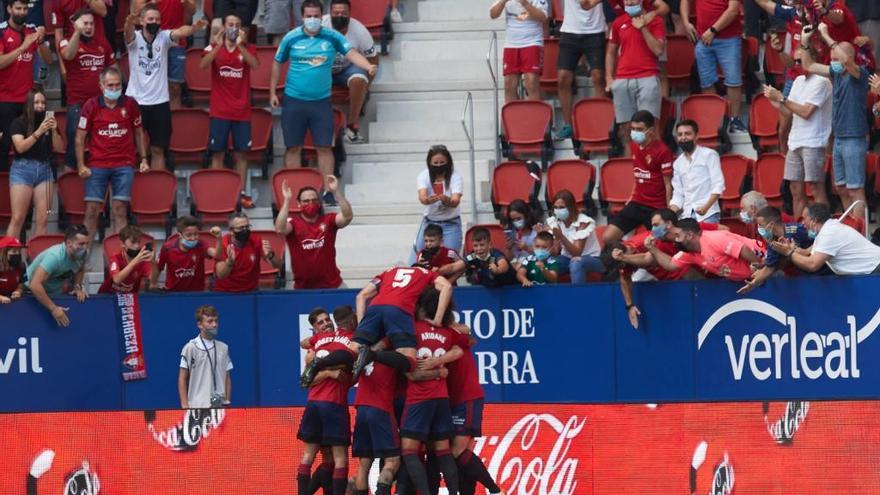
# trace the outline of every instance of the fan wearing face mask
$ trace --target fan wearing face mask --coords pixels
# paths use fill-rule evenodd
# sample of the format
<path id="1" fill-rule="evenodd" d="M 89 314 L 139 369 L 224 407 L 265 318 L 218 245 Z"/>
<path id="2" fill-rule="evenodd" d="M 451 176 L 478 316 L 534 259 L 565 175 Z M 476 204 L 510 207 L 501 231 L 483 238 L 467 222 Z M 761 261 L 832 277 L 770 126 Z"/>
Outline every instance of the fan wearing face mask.
<path id="1" fill-rule="evenodd" d="M 555 243 L 552 254 L 558 256 L 559 268 L 559 273 L 563 275 L 570 272 L 572 284 L 586 282 L 587 273 L 604 273 L 604 267 L 599 259 L 600 248 L 596 230 L 596 222 L 592 218 L 578 210 L 573 194 L 568 190 L 564 189 L 556 193 L 553 199 L 553 215 L 546 220 L 547 229 L 554 235 Z"/>
<path id="2" fill-rule="evenodd" d="M 700 222 L 718 223 L 720 219 L 719 199 L 725 188 L 725 182 L 718 153 L 713 149 L 699 145 L 697 139 L 699 128 L 694 120 L 683 120 L 676 125 L 676 137 L 678 145 L 682 152 L 673 163 L 672 194 L 669 207 L 683 218 L 693 218 Z"/>
<path id="3" fill-rule="evenodd" d="M 221 237 L 220 227 L 212 227 L 211 233 L 222 241 L 217 253 L 219 258 L 215 266 L 215 291 L 220 292 L 226 292 L 237 293 L 258 290 L 261 267 L 261 260 L 265 259 L 270 265 L 277 269 L 283 266 L 283 256 L 275 253 L 268 240 L 263 239 L 257 234 L 252 233 L 248 216 L 242 212 L 236 212 L 231 215 L 229 221 L 229 233 Z"/>
<path id="4" fill-rule="evenodd" d="M 0 238 L 0 304 L 8 304 L 14 300 L 20 299 L 22 295 L 24 286 L 25 265 L 23 261 L 21 251 L 22 245 L 13 237 L 4 236 Z"/>
<path id="5" fill-rule="evenodd" d="M 151 276 L 151 287 L 157 287 L 159 275 L 162 271 L 166 272 L 164 291 L 172 292 L 197 292 L 205 290 L 205 264 L 206 256 L 215 257 L 217 250 L 217 242 L 207 245 L 200 240 L 198 220 L 192 216 L 186 215 L 178 219 L 177 226 L 177 234 L 166 241 L 160 251 L 156 266 Z"/>
<path id="6" fill-rule="evenodd" d="M 144 236 L 140 228 L 136 226 L 129 225 L 120 230 L 118 238 L 121 243 L 120 250 L 110 256 L 108 268 L 105 279 L 98 292 L 102 294 L 136 293 L 140 290 L 142 280 L 147 284 L 152 273 L 154 254 L 152 243 L 142 241 Z"/>
<path id="7" fill-rule="evenodd" d="M 88 296 L 83 284 L 90 240 L 87 229 L 82 225 L 71 225 L 66 228 L 64 242 L 48 248 L 35 257 L 27 267 L 27 279 L 26 286 L 41 305 L 47 309 L 60 327 L 67 327 L 70 322 L 66 313 L 70 308 L 56 305 L 50 296 L 71 293 L 75 295 L 78 302 L 83 303 Z"/>

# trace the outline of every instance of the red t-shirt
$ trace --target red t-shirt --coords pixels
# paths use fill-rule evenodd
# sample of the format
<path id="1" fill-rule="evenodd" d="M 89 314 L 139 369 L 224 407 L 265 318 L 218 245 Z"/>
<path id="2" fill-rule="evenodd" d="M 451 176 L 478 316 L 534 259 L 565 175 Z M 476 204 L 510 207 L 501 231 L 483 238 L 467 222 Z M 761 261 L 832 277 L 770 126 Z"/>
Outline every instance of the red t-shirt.
<path id="1" fill-rule="evenodd" d="M 62 38 L 66 39 L 73 35 L 74 30 L 73 23 L 70 19 L 79 10 L 88 7 L 86 0 L 54 0 L 54 3 L 49 24 L 52 29 L 62 28 Z M 94 13 L 95 27 L 93 37 L 107 43 L 107 39 L 104 27 L 104 18 Z"/>
<path id="2" fill-rule="evenodd" d="M 149 262 L 140 262 L 124 281 L 118 284 L 114 283 L 112 278 L 123 270 L 129 263 L 125 258 L 123 252 L 119 252 L 110 258 L 109 263 L 108 270 L 105 274 L 105 279 L 98 292 L 102 294 L 107 294 L 120 293 L 124 294 L 131 293 L 137 293 L 140 289 L 141 281 L 150 277 L 152 268 Z"/>
<path id="3" fill-rule="evenodd" d="M 203 56 L 214 50 L 219 51 L 212 63 L 211 69 L 212 79 L 210 103 L 210 116 L 214 118 L 236 121 L 249 121 L 251 117 L 250 67 L 245 61 L 238 48 L 229 51 L 224 44 L 219 46 L 209 45 L 204 48 Z M 247 49 L 256 57 L 256 49 L 251 45 L 247 45 Z"/>
<path id="4" fill-rule="evenodd" d="M 394 411 L 393 405 L 398 379 L 398 373 L 395 369 L 379 363 L 373 362 L 368 365 L 359 379 L 354 404 L 356 406 L 368 406 L 380 409 L 393 415 Z"/>
<path id="5" fill-rule="evenodd" d="M 347 406 L 347 392 L 351 385 L 351 374 L 346 372 L 340 375 L 340 380 L 329 378 L 311 387 L 308 394 L 308 401 L 322 401 Z M 347 350 L 354 333 L 343 330 L 339 330 L 332 332 L 320 332 L 313 335 L 308 341 L 318 358 L 326 356 L 330 351 Z"/>
<path id="6" fill-rule="evenodd" d="M 435 327 L 424 321 L 417 321 L 415 326 L 416 330 L 417 350 L 418 359 L 423 359 L 431 357 L 441 357 L 464 339 L 460 333 L 452 329 L 444 327 Z M 408 384 L 405 404 L 410 404 L 427 400 L 449 398 L 447 380 L 441 379 L 422 381 L 412 381 Z"/>
<path id="7" fill-rule="evenodd" d="M 641 32 L 632 26 L 632 18 L 626 13 L 614 19 L 609 35 L 609 43 L 620 45 L 616 69 L 614 77 L 618 79 L 632 79 L 650 77 L 659 75 L 658 56 L 651 51 Z M 664 24 L 662 18 L 655 16 L 646 27 L 654 37 L 662 41 L 666 37 Z"/>
<path id="8" fill-rule="evenodd" d="M 424 251 L 420 251 L 417 257 L 417 261 L 420 263 L 426 260 L 428 261 L 430 268 L 440 268 L 461 259 L 458 253 L 453 249 L 448 248 L 442 245 L 434 255 L 434 256 L 428 259 L 424 256 Z"/>
<path id="9" fill-rule="evenodd" d="M 448 373 L 447 381 L 450 403 L 453 406 L 469 401 L 484 398 L 485 395 L 482 387 L 479 382 L 478 369 L 470 347 L 470 338 L 466 335 L 462 334 L 458 344 L 464 352 L 464 355 L 459 359 L 447 365 Z"/>
<path id="10" fill-rule="evenodd" d="M 157 5 L 161 17 L 160 29 L 165 30 L 174 30 L 184 25 L 185 21 L 185 12 L 182 1 L 176 0 L 159 0 L 154 3 Z M 179 41 L 179 46 L 186 47 L 186 38 L 182 37 Z"/>
<path id="11" fill-rule="evenodd" d="M 215 291 L 222 292 L 246 292 L 255 290 L 259 287 L 260 265 L 263 254 L 262 247 L 262 239 L 256 233 L 251 233 L 247 243 L 241 247 L 234 243 L 235 260 L 231 271 L 225 278 L 217 278 L 215 284 Z M 223 236 L 222 253 L 217 253 L 218 262 L 225 260 L 228 247 L 232 241 L 231 235 L 227 234 Z"/>
<path id="12" fill-rule="evenodd" d="M 100 75 L 103 69 L 116 63 L 112 49 L 107 42 L 95 38 L 87 43 L 79 40 L 76 56 L 71 60 L 62 59 L 66 70 L 67 101 L 69 105 L 74 104 L 83 104 L 89 99 L 102 94 L 99 84 Z M 64 49 L 69 43 L 69 38 L 61 41 L 60 47 Z"/>
<path id="13" fill-rule="evenodd" d="M 396 267 L 387 270 L 373 279 L 372 283 L 378 287 L 378 294 L 371 300 L 371 305 L 389 305 L 397 307 L 410 314 L 414 314 L 417 301 L 419 296 L 426 287 L 433 283 L 438 276 L 436 272 L 429 271 L 419 267 Z"/>
<path id="14" fill-rule="evenodd" d="M 671 177 L 673 173 L 673 155 L 665 144 L 659 140 L 653 140 L 645 149 L 634 143 L 630 144 L 633 160 L 634 187 L 631 201 L 646 206 L 656 209 L 666 208 L 666 191 L 664 177 Z"/>
<path id="15" fill-rule="evenodd" d="M 89 150 L 88 166 L 96 168 L 110 168 L 122 166 L 133 166 L 136 160 L 135 131 L 142 126 L 140 109 L 134 99 L 124 96 L 119 99 L 115 107 L 111 108 L 106 106 L 103 96 L 98 96 L 90 99 L 82 106 L 77 129 L 86 131 L 86 145 Z"/>
<path id="16" fill-rule="evenodd" d="M 20 269 L 11 269 L 4 271 L 0 271 L 0 295 L 8 297 L 15 291 L 23 280 L 25 273 L 23 265 Z"/>
<path id="17" fill-rule="evenodd" d="M 336 263 L 336 254 L 335 245 L 338 228 L 335 220 L 336 214 L 324 214 L 314 223 L 307 222 L 300 214 L 296 214 L 287 220 L 292 229 L 286 238 L 291 256 L 291 264 L 294 277 L 294 289 L 301 289 L 338 288 L 342 283 L 341 275 Z"/>
<path id="18" fill-rule="evenodd" d="M 730 2 L 729 0 L 694 0 L 696 7 L 696 21 L 697 37 L 701 36 L 705 32 L 717 21 L 728 7 Z M 743 17 L 742 2 L 739 2 L 739 12 L 736 18 L 726 27 L 718 32 L 716 39 L 740 37 L 743 31 Z"/>
<path id="19" fill-rule="evenodd" d="M 200 243 L 192 248 L 185 251 L 181 248 L 177 239 L 173 239 L 166 242 L 161 248 L 158 261 L 158 270 L 161 271 L 167 268 L 165 286 L 168 291 L 175 292 L 182 292 L 203 291 L 205 287 L 205 266 L 206 248 Z"/>
<path id="20" fill-rule="evenodd" d="M 33 70 L 34 60 L 37 55 L 39 44 L 34 42 L 26 51 L 22 53 L 8 66 L 0 71 L 0 102 L 7 103 L 24 103 L 28 93 L 33 88 Z M 25 26 L 22 31 L 18 31 L 8 26 L 0 30 L 0 54 L 7 54 L 12 52 L 22 45 L 25 37 L 36 31 L 32 25 Z"/>

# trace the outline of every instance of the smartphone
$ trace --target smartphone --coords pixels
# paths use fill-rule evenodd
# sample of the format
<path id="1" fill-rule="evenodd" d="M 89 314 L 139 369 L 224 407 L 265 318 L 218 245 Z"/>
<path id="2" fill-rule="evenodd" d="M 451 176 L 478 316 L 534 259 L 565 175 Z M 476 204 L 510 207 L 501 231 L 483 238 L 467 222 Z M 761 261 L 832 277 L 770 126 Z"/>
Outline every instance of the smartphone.
<path id="1" fill-rule="evenodd" d="M 55 115 L 55 112 L 51 110 L 49 110 L 45 112 L 45 119 L 54 119 Z"/>
<path id="2" fill-rule="evenodd" d="M 432 185 L 434 194 L 437 195 L 442 195 L 444 191 L 443 184 L 441 183 L 433 183 Z"/>
<path id="3" fill-rule="evenodd" d="M 153 251 L 153 243 L 151 242 L 147 242 L 145 245 L 146 250 L 149 251 Z"/>

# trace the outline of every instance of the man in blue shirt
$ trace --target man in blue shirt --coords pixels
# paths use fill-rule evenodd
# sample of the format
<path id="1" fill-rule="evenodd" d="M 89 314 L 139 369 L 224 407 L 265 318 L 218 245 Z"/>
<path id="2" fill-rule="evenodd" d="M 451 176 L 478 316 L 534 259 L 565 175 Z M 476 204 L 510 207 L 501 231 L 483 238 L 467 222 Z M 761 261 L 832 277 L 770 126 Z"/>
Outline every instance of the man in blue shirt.
<path id="1" fill-rule="evenodd" d="M 784 239 L 792 242 L 796 247 L 805 249 L 813 245 L 813 241 L 804 225 L 799 223 L 783 223 L 782 214 L 778 208 L 771 206 L 765 206 L 755 216 L 755 221 L 758 233 L 768 246 L 774 241 Z M 754 272 L 752 278 L 746 281 L 746 285 L 739 289 L 738 294 L 744 294 L 749 292 L 753 289 L 760 286 L 778 270 L 784 270 L 793 267 L 790 260 L 772 249 L 768 249 L 764 262 L 764 266 Z"/>
<path id="2" fill-rule="evenodd" d="M 59 326 L 64 327 L 69 326 L 69 320 L 66 314 L 69 308 L 57 306 L 49 296 L 60 294 L 64 291 L 65 287 L 74 294 L 79 302 L 84 302 L 87 297 L 83 282 L 90 238 L 84 225 L 71 225 L 65 230 L 65 242 L 46 249 L 35 258 L 29 265 L 27 269 L 27 287 L 38 301 L 49 311 Z"/>
<path id="3" fill-rule="evenodd" d="M 332 67 L 335 56 L 338 52 L 373 77 L 377 68 L 351 46 L 344 36 L 332 29 L 322 27 L 323 4 L 317 0 L 304 0 L 301 8 L 303 26 L 290 31 L 281 41 L 273 63 L 270 82 L 270 101 L 273 108 L 282 107 L 282 126 L 286 149 L 285 168 L 301 168 L 301 151 L 307 130 L 311 132 L 312 140 L 316 148 L 319 168 L 325 177 L 334 174 L 334 157 L 331 149 L 334 137 L 334 120 L 330 98 L 332 82 Z M 284 91 L 283 106 L 276 93 L 283 63 L 290 61 Z M 336 201 L 329 191 L 324 194 L 324 204 L 335 205 Z"/>

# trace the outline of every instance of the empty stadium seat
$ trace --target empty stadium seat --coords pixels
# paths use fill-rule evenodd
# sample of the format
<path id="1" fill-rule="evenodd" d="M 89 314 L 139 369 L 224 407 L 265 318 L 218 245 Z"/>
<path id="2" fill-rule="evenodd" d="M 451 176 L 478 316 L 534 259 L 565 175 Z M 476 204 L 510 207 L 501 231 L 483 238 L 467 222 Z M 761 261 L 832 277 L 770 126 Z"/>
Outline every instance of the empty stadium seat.
<path id="1" fill-rule="evenodd" d="M 583 98 L 574 105 L 572 117 L 573 140 L 575 144 L 575 153 L 585 159 L 595 152 L 605 153 L 611 156 L 616 155 L 619 147 L 616 143 L 617 139 L 614 131 L 615 119 L 614 107 L 611 100 L 603 97 Z"/>
<path id="2" fill-rule="evenodd" d="M 210 127 L 210 117 L 205 110 L 183 108 L 172 110 L 172 132 L 169 146 L 175 165 L 184 163 L 193 164 L 205 164 L 207 159 L 207 149 Z"/>
<path id="3" fill-rule="evenodd" d="M 692 69 L 695 62 L 694 45 L 685 35 L 667 35 L 667 47 L 668 59 L 666 63 L 667 78 L 671 86 L 690 88 Z"/>
<path id="4" fill-rule="evenodd" d="M 585 161 L 577 159 L 555 160 L 547 170 L 546 189 L 546 202 L 548 206 L 557 192 L 566 189 L 572 192 L 577 202 L 578 209 L 585 209 L 585 198 L 591 198 L 595 183 L 595 169 L 593 165 Z"/>
<path id="5" fill-rule="evenodd" d="M 67 171 L 57 178 L 57 186 L 59 198 L 59 214 L 58 219 L 59 227 L 63 229 L 70 225 L 83 223 L 85 212 L 85 203 L 84 199 L 85 189 L 85 182 L 75 171 Z M 106 218 L 103 218 L 106 200 L 100 203 L 99 210 L 98 232 L 100 238 L 103 238 L 103 230 L 106 225 Z"/>
<path id="6" fill-rule="evenodd" d="M 282 262 L 281 268 L 276 268 L 270 263 L 261 257 L 260 268 L 260 285 L 264 287 L 270 287 L 276 289 L 280 289 L 284 287 L 285 283 L 285 269 L 284 260 L 287 248 L 284 238 L 273 230 L 254 230 L 253 233 L 257 235 L 263 240 L 269 241 L 275 254 Z"/>
<path id="7" fill-rule="evenodd" d="M 260 63 L 259 66 L 251 71 L 251 80 L 252 98 L 254 102 L 268 102 L 271 72 L 277 47 L 268 46 L 258 46 L 256 49 L 256 56 Z M 279 100 L 282 97 L 282 91 L 284 87 L 287 73 L 288 63 L 284 63 L 281 67 L 281 71 L 277 88 Z"/>
<path id="8" fill-rule="evenodd" d="M 755 231 L 751 226 L 746 224 L 738 217 L 722 217 L 720 220 L 720 224 L 727 227 L 731 232 L 748 238 L 753 238 Z"/>
<path id="9" fill-rule="evenodd" d="M 754 190 L 762 193 L 767 200 L 769 205 L 782 208 L 782 196 L 780 191 L 783 180 L 785 156 L 778 153 L 767 153 L 758 158 L 754 165 L 753 178 L 753 183 Z M 799 216 L 799 212 L 795 212 L 795 216 Z"/>
<path id="10" fill-rule="evenodd" d="M 725 189 L 720 198 L 720 206 L 722 210 L 728 211 L 739 208 L 741 196 L 740 192 L 744 181 L 752 172 L 752 160 L 744 156 L 736 154 L 721 155 L 721 166 L 725 182 Z"/>
<path id="11" fill-rule="evenodd" d="M 492 200 L 496 217 L 500 219 L 506 216 L 506 210 L 512 201 L 520 199 L 529 204 L 535 204 L 537 191 L 540 186 L 540 182 L 535 180 L 529 172 L 528 168 L 524 162 L 515 162 L 510 161 L 501 163 L 494 168 L 492 182 Z"/>
<path id="12" fill-rule="evenodd" d="M 164 225 L 166 237 L 170 235 L 176 213 L 176 200 L 177 178 L 173 173 L 162 170 L 151 170 L 144 173 L 136 173 L 132 185 L 130 209 L 138 225 Z"/>
<path id="13" fill-rule="evenodd" d="M 27 258 L 32 261 L 41 253 L 48 248 L 58 244 L 63 243 L 65 239 L 63 234 L 45 234 L 43 235 L 38 235 L 33 237 L 28 240 L 26 250 Z"/>
<path id="14" fill-rule="evenodd" d="M 225 224 L 230 214 L 240 210 L 240 193 L 242 186 L 240 176 L 236 172 L 226 169 L 206 169 L 196 171 L 190 176 L 191 206 L 191 213 L 199 219 L 201 225 L 206 222 Z"/>
<path id="15" fill-rule="evenodd" d="M 273 200 L 273 217 L 277 215 L 279 209 L 283 201 L 282 187 L 283 181 L 287 181 L 292 191 L 293 197 L 290 203 L 289 213 L 298 213 L 300 210 L 297 204 L 297 196 L 300 190 L 304 187 L 310 186 L 316 189 L 320 195 L 322 193 L 324 185 L 324 177 L 317 169 L 309 168 L 286 168 L 279 170 L 273 174 L 272 178 Z"/>
<path id="16" fill-rule="evenodd" d="M 273 117 L 270 111 L 262 108 L 253 108 L 251 116 L 251 147 L 246 155 L 248 162 L 255 162 L 261 164 L 263 179 L 268 178 L 268 173 L 269 167 L 273 160 L 272 152 L 273 136 Z M 230 138 L 229 148 L 232 149 L 232 143 Z"/>
<path id="17" fill-rule="evenodd" d="M 778 52 L 770 46 L 769 41 L 765 44 L 764 57 L 764 69 L 763 71 L 768 81 L 768 84 L 774 85 L 778 85 L 784 80 L 784 76 L 786 69 L 779 52 Z"/>
<path id="18" fill-rule="evenodd" d="M 202 48 L 192 48 L 186 51 L 185 70 L 185 78 L 186 84 L 194 103 L 205 104 L 210 100 L 210 93 L 212 85 L 212 71 L 208 69 L 204 69 L 200 68 L 200 64 L 204 51 Z"/>
<path id="19" fill-rule="evenodd" d="M 559 51 L 559 38 L 545 38 L 544 40 L 542 73 L 539 80 L 541 90 L 547 93 L 555 94 L 558 89 L 558 73 L 557 62 Z"/>
<path id="20" fill-rule="evenodd" d="M 474 229 L 482 227 L 488 230 L 490 235 L 490 241 L 492 248 L 504 252 L 506 248 L 506 238 L 504 228 L 498 224 L 478 224 L 470 227 L 467 231 L 465 236 L 463 252 L 468 253 L 472 251 L 473 233 Z"/>
<path id="21" fill-rule="evenodd" d="M 104 259 L 108 261 L 113 256 L 122 250 L 122 242 L 120 239 L 118 234 L 113 234 L 106 237 L 103 241 L 102 246 Z M 143 232 L 140 238 L 140 244 L 142 248 L 148 243 L 151 243 L 153 248 L 154 253 L 160 249 L 161 245 L 156 243 L 154 237 Z"/>
<path id="22" fill-rule="evenodd" d="M 545 169 L 553 153 L 552 140 L 550 134 L 553 117 L 553 109 L 548 103 L 541 101 L 525 100 L 507 102 L 502 109 L 501 117 L 502 131 L 503 135 L 501 141 L 504 157 L 515 159 L 522 159 L 524 155 L 540 155 L 542 165 Z"/>
<path id="23" fill-rule="evenodd" d="M 728 115 L 728 104 L 726 99 L 714 94 L 696 94 L 687 97 L 682 103 L 681 110 L 681 118 L 694 120 L 699 126 L 698 142 L 701 145 L 717 149 L 721 154 L 729 152 L 731 146 L 726 130 L 726 123 Z"/>
<path id="24" fill-rule="evenodd" d="M 358 0 L 351 3 L 351 17 L 356 19 L 362 23 L 371 33 L 374 38 L 379 40 L 382 55 L 388 55 L 388 46 L 393 37 L 393 31 L 390 16 L 390 0 Z"/>
<path id="25" fill-rule="evenodd" d="M 752 100 L 749 113 L 749 132 L 754 149 L 759 153 L 769 148 L 778 148 L 779 144 L 778 126 L 779 120 L 779 110 L 773 106 L 769 99 L 762 94 L 758 94 Z"/>
<path id="26" fill-rule="evenodd" d="M 612 158 L 605 162 L 599 169 L 600 181 L 599 195 L 607 216 L 612 216 L 622 209 L 631 196 L 634 184 L 633 167 L 633 163 L 631 158 Z"/>

